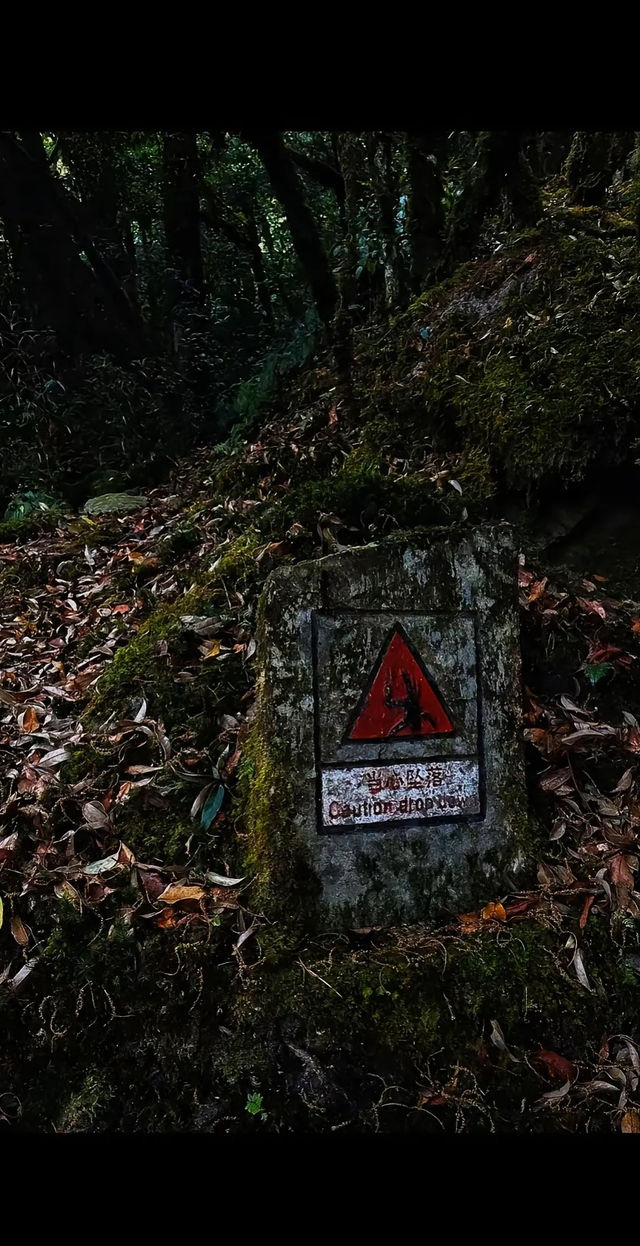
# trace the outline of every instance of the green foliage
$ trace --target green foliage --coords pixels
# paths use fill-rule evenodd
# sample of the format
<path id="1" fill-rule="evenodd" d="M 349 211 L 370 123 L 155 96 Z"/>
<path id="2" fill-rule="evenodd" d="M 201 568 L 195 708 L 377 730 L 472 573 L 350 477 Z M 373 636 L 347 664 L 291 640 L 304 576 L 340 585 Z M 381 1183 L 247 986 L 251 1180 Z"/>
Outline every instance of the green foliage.
<path id="1" fill-rule="evenodd" d="M 4 519 L 8 521 L 22 519 L 30 515 L 48 511 L 59 504 L 57 499 L 51 495 L 36 492 L 28 490 L 24 493 L 11 498 L 5 510 Z"/>
<path id="2" fill-rule="evenodd" d="M 258 1092 L 252 1092 L 248 1095 L 245 1109 L 248 1114 L 252 1116 L 260 1116 L 261 1120 L 266 1121 L 268 1117 L 268 1113 L 263 1108 L 263 1100 L 262 1095 Z"/>

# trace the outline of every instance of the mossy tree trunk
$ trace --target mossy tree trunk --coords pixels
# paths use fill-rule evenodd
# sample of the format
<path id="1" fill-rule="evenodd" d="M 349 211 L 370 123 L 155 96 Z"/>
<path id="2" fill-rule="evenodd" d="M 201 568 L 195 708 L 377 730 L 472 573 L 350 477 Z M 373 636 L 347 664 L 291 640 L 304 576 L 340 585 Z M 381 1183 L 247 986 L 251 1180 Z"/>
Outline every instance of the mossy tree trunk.
<path id="1" fill-rule="evenodd" d="M 370 174 L 378 206 L 380 235 L 382 242 L 385 291 L 385 310 L 390 310 L 401 301 L 404 285 L 404 278 L 400 248 L 400 239 L 396 220 L 399 207 L 399 188 L 394 159 L 394 147 L 392 136 L 388 134 L 374 134 L 369 137 L 367 145 Z"/>
<path id="2" fill-rule="evenodd" d="M 242 202 L 242 216 L 236 215 L 233 220 L 230 211 L 223 206 L 215 192 L 209 185 L 202 183 L 202 193 L 207 205 L 207 213 L 203 214 L 206 221 L 236 247 L 247 254 L 254 280 L 258 300 L 270 325 L 274 322 L 273 308 L 260 244 L 260 240 L 251 197 L 247 195 Z"/>
<path id="3" fill-rule="evenodd" d="M 407 213 L 408 232 L 411 261 L 411 285 L 416 294 L 434 279 L 442 258 L 444 218 L 441 155 L 444 135 L 436 133 L 406 134 L 406 159 L 408 190 Z"/>
<path id="4" fill-rule="evenodd" d="M 631 132 L 575 132 L 565 166 L 565 173 L 572 203 L 583 206 L 595 205 L 602 203 L 616 172 L 623 168 L 634 147 L 635 135 Z"/>
<path id="5" fill-rule="evenodd" d="M 331 322 L 337 306 L 338 294 L 335 280 L 318 226 L 307 203 L 302 184 L 293 161 L 279 132 L 273 131 L 245 131 L 244 137 L 256 150 L 265 168 L 275 195 L 282 205 L 291 234 L 294 249 L 310 286 L 321 318 L 327 327 Z"/>
<path id="6" fill-rule="evenodd" d="M 523 151 L 525 136 L 521 131 L 480 132 L 476 142 L 476 158 L 467 180 L 467 184 L 451 216 L 448 241 L 449 259 L 452 264 L 471 258 L 480 236 L 487 214 L 498 207 L 502 196 L 506 195 L 518 224 L 531 225 L 540 217 L 541 205 L 539 187 Z"/>

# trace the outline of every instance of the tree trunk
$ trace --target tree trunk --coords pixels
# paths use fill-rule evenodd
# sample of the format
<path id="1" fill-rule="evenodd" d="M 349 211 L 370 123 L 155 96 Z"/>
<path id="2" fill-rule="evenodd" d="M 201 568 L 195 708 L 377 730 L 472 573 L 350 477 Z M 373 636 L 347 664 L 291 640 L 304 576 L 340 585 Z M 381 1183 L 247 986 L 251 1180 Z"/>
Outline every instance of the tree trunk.
<path id="1" fill-rule="evenodd" d="M 385 306 L 388 311 L 399 302 L 402 294 L 403 280 L 398 231 L 396 225 L 396 217 L 399 205 L 398 187 L 393 167 L 393 147 L 390 135 L 373 135 L 369 142 L 369 161 L 378 205 L 380 230 L 383 244 L 383 260 L 385 284 Z"/>
<path id="2" fill-rule="evenodd" d="M 326 325 L 330 324 L 335 313 L 338 295 L 335 281 L 320 232 L 306 201 L 302 184 L 292 160 L 287 151 L 280 133 L 275 131 L 249 131 L 244 134 L 246 139 L 256 150 L 264 165 L 276 197 L 282 205 L 291 234 L 294 248 L 311 289 L 321 318 Z"/>
<path id="3" fill-rule="evenodd" d="M 439 134 L 406 134 L 406 154 L 408 186 L 407 220 L 411 262 L 411 286 L 416 294 L 435 278 L 442 256 L 444 218 L 443 201 L 443 188 L 439 157 L 439 148 L 443 139 Z"/>
<path id="4" fill-rule="evenodd" d="M 263 309 L 268 324 L 273 326 L 274 320 L 274 314 L 260 243 L 257 225 L 252 208 L 247 207 L 246 211 L 247 223 L 247 236 L 249 256 L 256 287 L 259 302 Z"/>
<path id="5" fill-rule="evenodd" d="M 119 159 L 124 145 L 122 136 L 116 132 L 74 133 L 59 134 L 56 146 L 71 174 L 75 191 L 74 206 L 76 214 L 85 232 L 92 240 L 98 252 L 128 296 L 133 306 L 137 305 L 137 292 L 135 288 L 135 255 L 131 255 L 121 221 L 122 187 L 123 174 Z"/>
<path id="6" fill-rule="evenodd" d="M 62 349 L 72 355 L 105 350 L 121 358 L 133 357 L 141 351 L 143 340 L 142 330 L 120 285 L 103 263 L 95 247 L 75 218 L 70 199 L 49 169 L 40 134 L 25 134 L 19 142 L 13 134 L 5 132 L 0 135 L 0 215 L 5 223 L 15 262 L 23 277 L 26 296 L 37 324 L 53 328 Z M 88 261 L 81 259 L 82 250 Z"/>
<path id="7" fill-rule="evenodd" d="M 538 219 L 541 209 L 539 189 L 522 151 L 522 133 L 517 131 L 482 132 L 477 139 L 477 159 L 467 186 L 452 215 L 449 233 L 449 259 L 453 264 L 471 258 L 481 233 L 487 214 L 497 206 L 503 193 L 508 195 L 516 218 L 523 225 L 531 224 Z"/>
<path id="8" fill-rule="evenodd" d="M 242 205 L 242 224 L 232 220 L 211 187 L 202 182 L 202 195 L 208 206 L 208 213 L 203 213 L 203 218 L 215 229 L 224 235 L 233 245 L 246 252 L 248 256 L 258 299 L 269 324 L 273 324 L 274 318 L 273 309 L 260 245 L 260 241 L 251 199 L 245 200 Z"/>
<path id="9" fill-rule="evenodd" d="M 362 155 L 357 134 L 345 132 L 336 135 L 336 148 L 345 190 L 344 209 L 345 259 L 341 272 L 340 287 L 343 305 L 349 306 L 355 302 L 357 282 L 356 274 L 359 262 L 358 245 L 358 209 L 362 194 Z"/>
<path id="10" fill-rule="evenodd" d="M 616 171 L 622 169 L 634 146 L 634 134 L 627 132 L 616 133 L 596 132 L 575 132 L 565 167 L 565 174 L 569 188 L 571 202 L 577 205 L 587 206 L 602 203 Z"/>
<path id="11" fill-rule="evenodd" d="M 200 165 L 195 132 L 173 132 L 165 135 L 163 142 L 163 198 L 165 234 L 169 259 L 182 282 L 189 285 L 198 295 L 202 294 L 204 285 L 200 235 Z"/>

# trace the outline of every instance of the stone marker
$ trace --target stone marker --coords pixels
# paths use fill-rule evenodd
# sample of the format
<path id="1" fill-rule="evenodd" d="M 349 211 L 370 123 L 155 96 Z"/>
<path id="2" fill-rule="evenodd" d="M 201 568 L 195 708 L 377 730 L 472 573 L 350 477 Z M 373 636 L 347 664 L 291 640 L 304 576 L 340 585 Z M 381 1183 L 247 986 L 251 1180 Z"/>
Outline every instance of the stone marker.
<path id="1" fill-rule="evenodd" d="M 278 887 L 293 911 L 297 897 L 307 918 L 331 926 L 357 926 L 415 921 L 496 898 L 514 885 L 508 875 L 518 868 L 526 811 L 520 739 L 521 718 L 516 556 L 505 524 L 460 537 L 436 540 L 423 548 L 396 544 L 368 547 L 273 571 L 261 599 L 257 653 L 262 667 L 256 730 L 260 739 L 263 790 L 260 811 L 248 805 L 256 868 L 271 874 L 264 907 L 278 909 Z"/>

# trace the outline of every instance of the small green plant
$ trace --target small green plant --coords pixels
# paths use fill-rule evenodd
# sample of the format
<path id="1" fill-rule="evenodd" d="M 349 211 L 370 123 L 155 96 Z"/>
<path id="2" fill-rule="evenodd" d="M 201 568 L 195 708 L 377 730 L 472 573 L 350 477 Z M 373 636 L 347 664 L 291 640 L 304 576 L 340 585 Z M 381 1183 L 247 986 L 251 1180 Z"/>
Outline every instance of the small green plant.
<path id="1" fill-rule="evenodd" d="M 245 1108 L 246 1112 L 253 1116 L 259 1116 L 264 1122 L 267 1118 L 268 1114 L 263 1108 L 263 1099 L 261 1094 L 257 1092 L 248 1093 L 247 1101 Z"/>
<path id="2" fill-rule="evenodd" d="M 14 496 L 9 502 L 4 514 L 4 518 L 6 521 L 20 519 L 39 512 L 47 511 L 56 505 L 56 499 L 50 495 L 27 490 L 25 493 Z"/>

